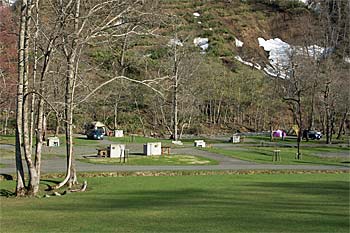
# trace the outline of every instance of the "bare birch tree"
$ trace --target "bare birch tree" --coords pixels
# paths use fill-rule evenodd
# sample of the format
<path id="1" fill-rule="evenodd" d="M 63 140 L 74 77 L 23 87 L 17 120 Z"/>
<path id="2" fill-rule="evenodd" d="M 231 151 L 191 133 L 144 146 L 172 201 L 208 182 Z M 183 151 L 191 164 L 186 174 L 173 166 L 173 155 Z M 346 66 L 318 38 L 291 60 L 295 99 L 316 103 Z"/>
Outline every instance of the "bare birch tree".
<path id="1" fill-rule="evenodd" d="M 77 183 L 76 170 L 74 165 L 73 142 L 73 121 L 74 109 L 76 105 L 84 101 L 99 89 L 113 81 L 120 78 L 129 79 L 121 75 L 117 75 L 109 80 L 100 85 L 84 98 L 79 101 L 75 99 L 81 61 L 81 57 L 86 47 L 91 43 L 98 40 L 105 40 L 106 37 L 123 37 L 128 34 L 147 34 L 151 32 L 145 29 L 142 24 L 138 23 L 141 16 L 145 17 L 151 14 L 144 11 L 144 1 L 138 0 L 128 0 L 122 1 L 116 0 L 84 2 L 80 0 L 73 1 L 69 0 L 57 2 L 57 8 L 59 13 L 64 16 L 61 21 L 61 27 L 63 28 L 62 45 L 63 56 L 65 57 L 67 70 L 65 77 L 65 83 L 66 87 L 65 94 L 65 118 L 66 140 L 67 166 L 66 176 L 63 181 L 54 187 L 56 189 L 61 187 L 66 184 L 70 187 Z M 130 25 L 134 25 L 128 30 L 123 30 Z"/>
<path id="2" fill-rule="evenodd" d="M 45 89 L 45 81 L 60 32 L 57 22 L 52 23 L 49 27 L 42 22 L 41 10 L 39 0 L 25 0 L 21 2 L 21 13 L 19 37 L 18 62 L 17 108 L 16 147 L 16 155 L 17 185 L 16 192 L 18 196 L 28 195 L 33 196 L 37 194 L 39 190 L 40 175 L 41 167 L 41 157 L 43 141 L 43 130 L 45 123 L 44 103 L 48 100 L 44 97 Z M 28 170 L 28 186 L 24 182 L 24 174 L 22 160 L 23 154 L 25 159 Z M 35 130 L 36 136 L 36 143 L 34 153 L 32 149 L 33 143 L 32 138 Z M 28 57 L 32 50 L 33 48 L 33 57 L 30 61 Z M 34 34 L 30 32 L 34 29 Z M 50 108 L 53 105 L 49 104 Z"/>

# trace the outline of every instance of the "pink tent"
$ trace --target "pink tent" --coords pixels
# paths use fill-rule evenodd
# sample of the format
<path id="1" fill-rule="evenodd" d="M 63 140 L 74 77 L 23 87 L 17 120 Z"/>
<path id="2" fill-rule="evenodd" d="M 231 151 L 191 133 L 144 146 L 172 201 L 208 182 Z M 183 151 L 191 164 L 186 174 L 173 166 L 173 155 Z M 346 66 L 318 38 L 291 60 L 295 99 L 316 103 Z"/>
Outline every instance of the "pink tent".
<path id="1" fill-rule="evenodd" d="M 273 132 L 273 137 L 281 137 L 281 138 L 286 136 L 286 133 L 282 130 L 277 130 Z"/>

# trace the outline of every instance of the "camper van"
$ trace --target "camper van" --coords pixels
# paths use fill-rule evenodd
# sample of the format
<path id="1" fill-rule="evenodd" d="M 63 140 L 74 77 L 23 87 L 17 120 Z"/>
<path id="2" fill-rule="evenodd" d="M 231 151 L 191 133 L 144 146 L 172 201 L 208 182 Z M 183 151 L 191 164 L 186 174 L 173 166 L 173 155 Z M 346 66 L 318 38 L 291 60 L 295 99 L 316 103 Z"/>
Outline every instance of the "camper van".
<path id="1" fill-rule="evenodd" d="M 86 134 L 88 139 L 104 140 L 103 139 L 104 135 L 102 130 L 96 129 L 98 130 L 92 129 L 94 130 L 89 130 L 87 134 Z"/>
<path id="2" fill-rule="evenodd" d="M 102 140 L 104 136 L 107 132 L 107 128 L 106 127 L 103 123 L 96 121 L 97 122 L 92 122 L 85 125 L 85 134 L 86 134 L 88 139 L 95 139 Z"/>

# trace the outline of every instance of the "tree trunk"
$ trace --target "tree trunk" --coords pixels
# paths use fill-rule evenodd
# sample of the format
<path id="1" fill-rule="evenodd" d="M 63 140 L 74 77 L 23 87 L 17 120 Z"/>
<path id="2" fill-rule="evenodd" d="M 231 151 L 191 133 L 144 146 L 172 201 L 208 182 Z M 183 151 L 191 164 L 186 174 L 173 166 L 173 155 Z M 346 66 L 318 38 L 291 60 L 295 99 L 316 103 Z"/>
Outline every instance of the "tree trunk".
<path id="1" fill-rule="evenodd" d="M 39 23 L 39 15 L 38 13 L 39 9 L 38 4 L 38 0 L 36 0 L 36 14 L 35 27 L 35 31 L 33 40 L 34 54 L 33 58 L 34 62 L 33 66 L 33 70 L 32 87 L 34 91 L 36 86 L 36 81 L 38 62 L 38 43 Z M 29 140 L 30 146 L 32 149 L 33 144 L 34 126 L 34 122 L 35 122 L 34 118 L 35 106 L 36 95 L 32 95 L 31 103 L 30 108 L 30 125 L 29 129 L 30 133 Z"/>
<path id="2" fill-rule="evenodd" d="M 117 130 L 117 125 L 118 111 L 118 103 L 117 101 L 114 105 L 114 130 Z"/>
<path id="3" fill-rule="evenodd" d="M 60 127 L 60 122 L 58 113 L 55 113 L 56 122 L 55 129 L 55 136 L 58 136 Z"/>
<path id="4" fill-rule="evenodd" d="M 142 126 L 143 137 L 144 136 L 148 135 L 146 134 L 146 130 L 143 119 L 142 120 L 142 115 L 139 109 L 137 100 L 135 98 L 135 105 L 138 113 L 137 115 Z"/>
<path id="5" fill-rule="evenodd" d="M 31 196 L 35 196 L 37 193 L 39 189 L 39 184 L 40 178 L 39 180 L 38 174 L 33 162 L 32 157 L 32 148 L 30 144 L 30 129 L 29 125 L 31 124 L 28 120 L 29 116 L 28 109 L 29 111 L 29 107 L 25 98 L 29 96 L 27 95 L 26 94 L 23 100 L 23 106 L 24 104 L 22 115 L 23 133 L 23 137 L 24 153 L 29 173 L 27 192 L 27 195 Z M 26 83 L 27 79 L 23 82 Z M 24 86 L 25 87 L 27 84 L 24 85 Z"/>
<path id="6" fill-rule="evenodd" d="M 345 111 L 343 114 L 343 116 L 341 120 L 338 133 L 336 139 L 340 139 L 341 137 L 342 132 L 344 128 L 344 123 L 345 125 L 346 118 L 348 114 L 349 109 L 347 107 Z"/>
<path id="7" fill-rule="evenodd" d="M 271 120 L 270 127 L 270 140 L 272 143 L 273 139 L 273 131 L 272 122 Z"/>
<path id="8" fill-rule="evenodd" d="M 175 42 L 174 44 L 174 71 L 173 76 L 174 80 L 173 97 L 173 138 L 176 142 L 178 139 L 178 63 L 177 50 L 177 46 Z"/>
<path id="9" fill-rule="evenodd" d="M 297 112 L 298 120 L 297 119 L 299 130 L 297 136 L 297 153 L 296 158 L 301 161 L 302 157 L 300 150 L 302 137 L 303 128 L 302 115 L 301 105 L 300 101 L 301 97 L 299 96 L 298 95 L 297 110 L 298 108 Z"/>
<path id="10" fill-rule="evenodd" d="M 18 78 L 17 93 L 16 116 L 16 167 L 17 180 L 16 183 L 16 196 L 24 196 L 26 192 L 23 165 L 22 160 L 23 130 L 23 121 L 22 117 L 23 113 L 23 101 L 24 93 L 23 86 L 24 78 L 26 71 L 25 51 L 26 29 L 26 21 L 28 2 L 27 0 L 22 0 L 21 12 L 20 25 L 19 35 L 18 52 Z"/>
<path id="11" fill-rule="evenodd" d="M 80 9 L 80 0 L 77 0 L 75 4 L 74 21 L 74 30 L 73 39 L 70 45 L 70 49 L 66 44 L 63 45 L 67 62 L 66 88 L 65 95 L 65 126 L 66 146 L 67 164 L 66 175 L 63 181 L 52 188 L 57 189 L 67 184 L 70 187 L 77 182 L 76 170 L 74 165 L 73 142 L 73 122 L 74 100 L 74 96 L 78 66 L 79 65 L 77 60 L 78 54 L 78 41 Z"/>
<path id="12" fill-rule="evenodd" d="M 66 149 L 67 160 L 67 164 L 66 175 L 63 181 L 53 188 L 57 189 L 67 184 L 71 187 L 72 183 L 70 182 L 74 181 L 74 177 L 76 177 L 75 173 L 75 169 L 73 166 L 73 96 L 74 74 L 74 63 L 75 57 L 71 56 L 68 60 L 68 70 L 66 79 L 66 83 L 65 106 L 65 119 L 66 117 L 65 126 Z"/>
<path id="13" fill-rule="evenodd" d="M 35 168 L 37 172 L 38 179 L 37 182 L 38 182 L 36 187 L 39 187 L 40 176 L 41 166 L 41 157 L 43 141 L 43 137 L 44 111 L 44 104 L 42 98 L 40 98 L 39 102 L 38 111 L 37 122 L 36 139 L 35 161 L 34 164 L 35 164 Z M 35 190 L 36 192 L 39 190 Z"/>
<path id="14" fill-rule="evenodd" d="M 315 90 L 317 85 L 316 82 L 315 82 L 313 86 L 312 92 L 311 103 L 311 109 L 309 119 L 309 123 L 308 130 L 312 130 L 314 126 L 314 120 L 315 116 L 314 118 L 315 110 Z"/>
<path id="15" fill-rule="evenodd" d="M 223 100 L 223 93 L 220 97 L 220 98 L 217 110 L 216 120 L 215 120 L 217 124 L 220 124 L 221 113 L 221 109 Z"/>
<path id="16" fill-rule="evenodd" d="M 3 133 L 5 135 L 7 135 L 8 121 L 10 115 L 10 111 L 11 110 L 7 109 L 5 115 L 5 120 L 4 124 Z"/>
<path id="17" fill-rule="evenodd" d="M 325 118 L 326 142 L 327 144 L 331 144 L 331 111 L 329 101 L 330 87 L 329 89 L 330 82 L 327 82 L 325 91 L 324 92 L 324 100 L 325 114 Z"/>

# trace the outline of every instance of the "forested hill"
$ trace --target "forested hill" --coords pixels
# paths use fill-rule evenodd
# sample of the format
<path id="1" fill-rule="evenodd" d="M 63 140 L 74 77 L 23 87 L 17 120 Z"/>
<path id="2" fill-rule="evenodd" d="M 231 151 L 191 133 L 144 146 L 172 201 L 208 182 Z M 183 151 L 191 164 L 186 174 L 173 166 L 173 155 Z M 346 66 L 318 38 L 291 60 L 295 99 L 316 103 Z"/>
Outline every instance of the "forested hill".
<path id="1" fill-rule="evenodd" d="M 82 4 L 81 19 L 92 19 L 85 21 L 88 29 L 79 33 L 80 38 L 74 41 L 74 29 L 68 16 L 64 29 L 54 23 L 63 18 L 57 13 L 62 5 L 41 5 L 39 38 L 42 42 L 39 53 L 45 54 L 48 43 L 48 35 L 56 35 L 58 39 L 53 42 L 57 48 L 53 53 L 44 83 L 46 99 L 56 104 L 59 117 L 48 110 L 49 128 L 53 130 L 57 125 L 56 120 L 64 116 L 64 104 L 66 93 L 68 49 L 64 44 L 78 45 L 80 53 L 76 61 L 75 97 L 74 122 L 76 129 L 80 130 L 89 121 L 98 120 L 107 124 L 109 128 L 120 128 L 133 133 L 168 135 L 174 134 L 175 128 L 181 133 L 215 133 L 245 131 L 259 131 L 277 128 L 291 129 L 295 123 L 303 127 L 343 133 L 347 126 L 349 99 L 347 87 L 349 64 L 349 2 L 332 0 L 320 1 L 306 1 L 260 0 L 203 0 L 199 1 L 179 0 L 119 1 L 118 9 L 113 7 L 112 2 L 98 14 L 87 14 L 96 4 L 105 2 L 92 0 Z M 113 24 L 97 33 L 100 25 L 112 19 L 113 14 L 120 15 Z M 2 109 L 14 109 L 14 102 L 2 101 Z M 18 16 L 19 6 L 11 12 Z M 32 35 L 36 32 L 33 26 Z"/>
<path id="2" fill-rule="evenodd" d="M 241 54 L 246 57 L 255 57 L 263 60 L 266 56 L 265 52 L 259 47 L 258 38 L 261 37 L 268 39 L 278 37 L 290 43 L 297 43 L 304 39 L 304 27 L 305 20 L 310 20 L 309 16 L 310 12 L 305 5 L 297 1 L 290 2 L 286 1 L 275 2 L 271 5 L 269 1 L 189 1 L 181 0 L 183 1 L 162 1 L 161 7 L 164 13 L 178 16 L 180 21 L 179 31 L 187 36 L 191 36 L 192 41 L 195 37 L 209 38 L 209 47 L 207 51 L 209 56 L 221 58 L 225 57 L 229 59 L 234 55 Z M 236 46 L 235 39 L 241 40 L 244 44 L 242 48 Z"/>

